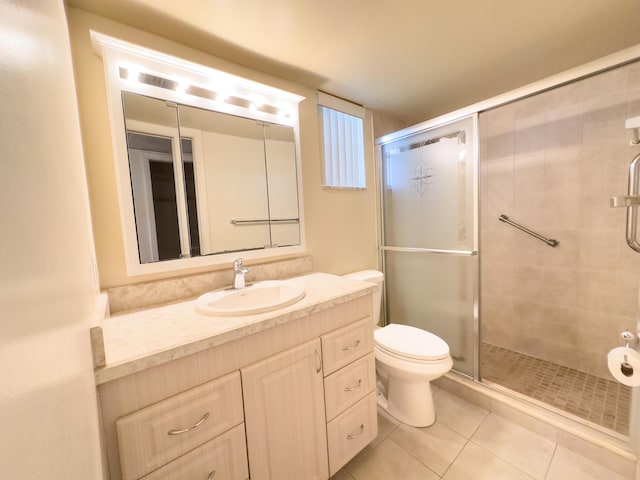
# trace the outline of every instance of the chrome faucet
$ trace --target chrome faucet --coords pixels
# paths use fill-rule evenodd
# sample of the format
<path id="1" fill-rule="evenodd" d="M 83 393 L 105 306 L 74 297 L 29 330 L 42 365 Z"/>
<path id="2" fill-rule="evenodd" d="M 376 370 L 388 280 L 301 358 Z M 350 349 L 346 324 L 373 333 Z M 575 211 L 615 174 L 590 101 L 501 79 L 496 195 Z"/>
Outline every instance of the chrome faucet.
<path id="1" fill-rule="evenodd" d="M 234 283 L 233 287 L 236 289 L 241 289 L 245 287 L 245 274 L 249 272 L 248 268 L 244 267 L 242 257 L 234 260 L 233 264 L 234 272 Z"/>

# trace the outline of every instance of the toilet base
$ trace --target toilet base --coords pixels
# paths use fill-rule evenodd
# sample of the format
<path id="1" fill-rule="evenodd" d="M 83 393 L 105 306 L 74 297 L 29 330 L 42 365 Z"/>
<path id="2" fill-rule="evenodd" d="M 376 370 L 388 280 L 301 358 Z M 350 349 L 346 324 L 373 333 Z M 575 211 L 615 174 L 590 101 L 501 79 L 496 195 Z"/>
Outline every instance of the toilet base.
<path id="1" fill-rule="evenodd" d="M 427 427 L 432 425 L 435 421 L 435 413 L 432 394 L 429 381 L 411 382 L 407 382 L 397 378 L 387 377 L 385 383 L 384 388 L 378 388 L 378 394 L 377 399 L 378 405 L 399 421 L 408 425 L 416 427 Z"/>

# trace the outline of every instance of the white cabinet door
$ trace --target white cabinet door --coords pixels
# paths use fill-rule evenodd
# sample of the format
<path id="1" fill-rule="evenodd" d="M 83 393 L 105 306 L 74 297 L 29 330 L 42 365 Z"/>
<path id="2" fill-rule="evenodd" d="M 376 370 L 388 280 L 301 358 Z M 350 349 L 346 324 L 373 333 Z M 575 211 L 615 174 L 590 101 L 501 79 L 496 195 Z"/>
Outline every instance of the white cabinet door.
<path id="1" fill-rule="evenodd" d="M 328 476 L 328 463 L 322 365 L 320 341 L 316 339 L 271 357 L 241 370 L 243 387 L 250 475 L 252 480 L 326 480 Z"/>

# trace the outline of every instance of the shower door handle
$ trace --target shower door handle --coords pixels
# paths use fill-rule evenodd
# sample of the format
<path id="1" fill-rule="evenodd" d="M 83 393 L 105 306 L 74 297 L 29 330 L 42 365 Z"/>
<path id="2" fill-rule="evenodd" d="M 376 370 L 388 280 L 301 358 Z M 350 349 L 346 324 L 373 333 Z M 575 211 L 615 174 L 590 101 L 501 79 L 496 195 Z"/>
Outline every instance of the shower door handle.
<path id="1" fill-rule="evenodd" d="M 638 170 L 638 165 L 640 162 L 640 153 L 631 161 L 629 166 L 628 183 L 628 196 L 610 197 L 610 207 L 623 207 L 627 208 L 626 223 L 626 236 L 627 244 L 635 251 L 640 253 L 640 243 L 637 238 L 637 229 L 638 223 L 637 219 L 638 213 L 638 206 L 640 206 L 640 186 Z"/>

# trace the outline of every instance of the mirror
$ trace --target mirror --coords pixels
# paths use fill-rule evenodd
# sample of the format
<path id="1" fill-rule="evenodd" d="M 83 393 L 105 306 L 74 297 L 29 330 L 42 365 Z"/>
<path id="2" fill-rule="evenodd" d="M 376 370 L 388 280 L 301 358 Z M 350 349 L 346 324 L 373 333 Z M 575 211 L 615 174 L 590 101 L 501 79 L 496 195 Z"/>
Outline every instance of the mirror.
<path id="1" fill-rule="evenodd" d="M 260 250 L 301 244 L 296 153 L 293 128 L 122 91 L 122 100 L 125 122 L 128 160 L 139 260 L 141 264 L 209 255 Z"/>

